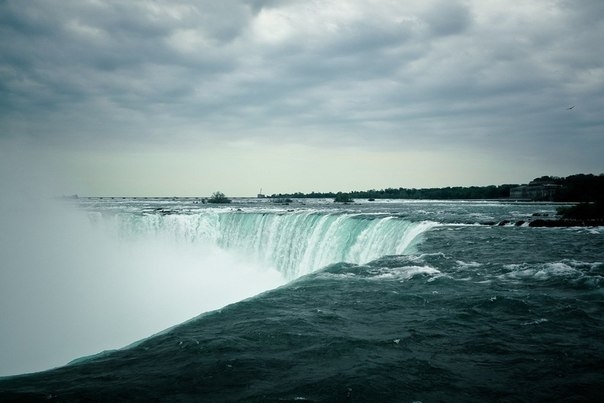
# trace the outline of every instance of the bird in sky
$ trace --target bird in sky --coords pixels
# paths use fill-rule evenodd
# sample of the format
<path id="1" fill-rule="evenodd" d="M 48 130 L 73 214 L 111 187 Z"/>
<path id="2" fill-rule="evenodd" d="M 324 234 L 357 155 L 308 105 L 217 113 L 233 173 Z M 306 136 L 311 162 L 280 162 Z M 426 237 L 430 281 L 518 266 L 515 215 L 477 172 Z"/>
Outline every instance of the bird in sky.
<path id="1" fill-rule="evenodd" d="M 573 110 L 571 109 L 575 108 L 575 105 L 572 106 L 566 109 L 569 110 Z"/>

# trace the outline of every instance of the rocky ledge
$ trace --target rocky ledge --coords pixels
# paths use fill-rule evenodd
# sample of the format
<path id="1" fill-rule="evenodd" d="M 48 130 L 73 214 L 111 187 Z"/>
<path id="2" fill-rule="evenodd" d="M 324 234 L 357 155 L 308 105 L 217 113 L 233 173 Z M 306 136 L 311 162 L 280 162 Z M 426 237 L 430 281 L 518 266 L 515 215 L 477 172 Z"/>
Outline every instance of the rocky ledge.
<path id="1" fill-rule="evenodd" d="M 527 226 L 534 227 L 585 227 L 604 226 L 604 218 L 595 218 L 593 219 L 537 219 L 529 222 Z"/>
<path id="2" fill-rule="evenodd" d="M 508 226 L 550 227 L 587 227 L 604 226 L 604 202 L 599 201 L 597 202 L 584 202 L 568 207 L 563 207 L 559 208 L 556 215 L 551 217 L 547 214 L 539 213 L 535 213 L 531 219 L 518 221 L 505 220 L 497 222 L 483 223 L 487 225 Z"/>
<path id="3" fill-rule="evenodd" d="M 604 219 L 599 218 L 597 219 L 558 219 L 553 218 L 549 219 L 521 220 L 518 221 L 506 220 L 498 222 L 482 222 L 481 225 L 496 226 L 514 226 L 519 227 L 523 226 L 536 227 L 589 227 L 604 226 Z"/>

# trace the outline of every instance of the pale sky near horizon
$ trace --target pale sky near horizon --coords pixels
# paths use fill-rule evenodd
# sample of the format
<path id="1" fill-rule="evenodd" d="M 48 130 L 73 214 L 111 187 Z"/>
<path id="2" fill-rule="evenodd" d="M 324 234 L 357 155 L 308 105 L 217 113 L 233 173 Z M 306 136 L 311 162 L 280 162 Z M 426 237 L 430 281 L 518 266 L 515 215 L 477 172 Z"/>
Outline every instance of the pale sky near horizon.
<path id="1" fill-rule="evenodd" d="M 604 2 L 600 0 L 520 0 L 298 1 L 288 0 L 210 1 L 8 0 L 0 2 L 0 187 L 29 195 L 42 189 L 52 194 L 166 196 L 208 195 L 219 189 L 230 196 L 253 196 L 262 188 L 265 193 L 366 190 L 390 187 L 423 187 L 525 183 L 538 176 L 604 173 Z"/>

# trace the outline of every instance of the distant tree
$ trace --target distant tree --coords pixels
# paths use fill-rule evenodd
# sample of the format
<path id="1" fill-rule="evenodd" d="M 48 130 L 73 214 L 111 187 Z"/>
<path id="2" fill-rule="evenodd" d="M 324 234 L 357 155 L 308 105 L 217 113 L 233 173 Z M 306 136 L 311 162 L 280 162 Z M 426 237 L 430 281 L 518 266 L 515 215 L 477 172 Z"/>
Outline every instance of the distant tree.
<path id="1" fill-rule="evenodd" d="M 604 202 L 604 175 L 596 176 L 592 174 L 579 174 L 566 177 L 561 184 L 562 188 L 557 192 L 555 201 L 565 201 L 582 202 L 597 201 Z"/>
<path id="2" fill-rule="evenodd" d="M 339 192 L 335 195 L 334 202 L 347 203 L 349 203 L 354 201 L 350 196 L 348 193 L 345 193 Z"/>
<path id="3" fill-rule="evenodd" d="M 231 203 L 231 200 L 226 197 L 224 193 L 218 191 L 213 193 L 211 197 L 206 201 L 209 203 L 222 204 Z"/>

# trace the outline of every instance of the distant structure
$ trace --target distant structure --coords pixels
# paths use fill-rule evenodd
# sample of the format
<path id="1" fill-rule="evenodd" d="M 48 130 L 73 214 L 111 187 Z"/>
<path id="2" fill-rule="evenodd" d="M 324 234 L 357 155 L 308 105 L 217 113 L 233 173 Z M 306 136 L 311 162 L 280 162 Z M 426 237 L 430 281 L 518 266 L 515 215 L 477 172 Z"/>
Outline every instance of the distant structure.
<path id="1" fill-rule="evenodd" d="M 537 181 L 533 181 L 526 185 L 520 186 L 510 189 L 510 197 L 511 199 L 539 201 L 554 201 L 555 196 L 562 186 L 557 184 Z"/>
<path id="2" fill-rule="evenodd" d="M 261 188 L 259 193 L 257 194 L 257 198 L 265 198 L 266 196 L 266 195 L 262 193 L 262 188 Z"/>

